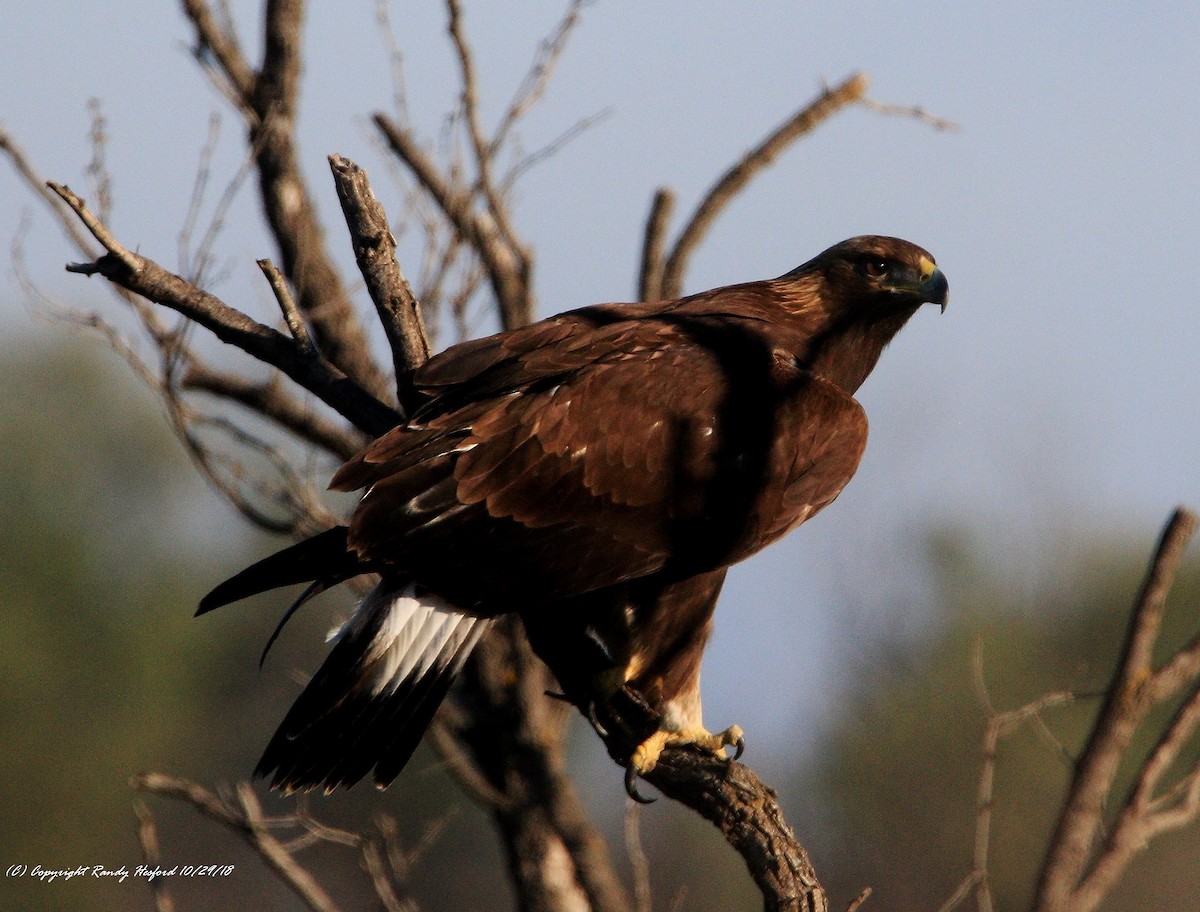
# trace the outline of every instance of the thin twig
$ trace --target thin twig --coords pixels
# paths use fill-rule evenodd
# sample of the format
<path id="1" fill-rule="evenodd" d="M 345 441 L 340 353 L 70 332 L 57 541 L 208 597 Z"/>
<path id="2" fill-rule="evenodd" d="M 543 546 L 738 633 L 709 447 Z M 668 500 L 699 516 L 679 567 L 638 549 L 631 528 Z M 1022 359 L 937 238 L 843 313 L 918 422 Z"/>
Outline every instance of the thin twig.
<path id="1" fill-rule="evenodd" d="M 138 798 L 133 801 L 134 812 L 138 822 L 137 834 L 145 865 L 152 870 L 159 869 L 162 861 L 154 818 L 146 804 Z M 152 875 L 147 879 L 154 900 L 156 912 L 174 912 L 175 905 L 169 892 L 166 878 Z"/>
<path id="2" fill-rule="evenodd" d="M 210 116 L 207 137 L 201 149 L 188 208 L 177 239 L 179 271 L 195 284 L 201 284 L 207 269 L 207 257 L 203 251 L 198 251 L 194 257 L 191 252 L 191 243 L 199 218 L 208 182 L 211 176 L 213 159 L 215 155 L 220 134 L 220 114 L 214 111 Z"/>
<path id="3" fill-rule="evenodd" d="M 260 803 L 248 783 L 239 783 L 236 792 L 243 816 L 243 824 L 247 839 L 271 869 L 315 912 L 337 912 L 338 907 L 310 873 L 293 858 L 270 832 L 263 817 Z"/>
<path id="4" fill-rule="evenodd" d="M 641 263 L 639 275 L 637 300 L 649 302 L 663 299 L 663 274 L 667 231 L 675 204 L 675 194 L 670 188 L 661 187 L 655 193 L 647 219 L 643 238 Z"/>
<path id="5" fill-rule="evenodd" d="M 869 110 L 885 116 L 896 116 L 914 119 L 931 127 L 936 130 L 946 132 L 956 132 L 962 129 L 959 123 L 933 114 L 920 106 L 909 106 L 884 103 L 864 97 L 858 103 Z"/>
<path id="6" fill-rule="evenodd" d="M 304 352 L 312 353 L 316 350 L 303 317 L 292 296 L 285 278 L 269 259 L 258 259 L 256 263 L 268 281 L 293 338 Z"/>
<path id="7" fill-rule="evenodd" d="M 583 8 L 590 4 L 590 0 L 572 0 L 562 18 L 551 33 L 540 44 L 534 59 L 490 142 L 489 155 L 494 156 L 499 153 L 516 123 L 541 100 L 565 49 L 569 37 L 580 21 Z"/>
<path id="8" fill-rule="evenodd" d="M 390 13 L 388 9 L 388 0 L 375 0 L 376 16 L 380 34 L 386 49 L 392 83 L 393 104 L 397 118 L 402 122 L 407 122 L 408 114 L 408 107 L 405 87 L 406 81 L 404 73 L 403 56 L 392 27 Z"/>
<path id="9" fill-rule="evenodd" d="M 373 840 L 320 824 L 303 811 L 283 818 L 270 818 L 264 815 L 257 797 L 247 783 L 239 783 L 231 794 L 218 794 L 192 781 L 159 773 L 149 773 L 132 778 L 131 785 L 137 790 L 180 801 L 233 832 L 250 845 L 268 867 L 314 912 L 338 912 L 338 907 L 307 869 L 296 860 L 288 846 L 311 845 L 311 840 L 292 840 L 287 846 L 272 833 L 272 829 L 302 826 L 319 841 L 341 843 L 362 851 L 364 846 Z M 382 900 L 389 912 L 413 912 L 415 905 L 402 903 L 388 887 L 373 878 L 383 870 L 381 866 L 369 872 Z M 381 861 L 380 855 L 365 851 L 363 857 L 368 866 Z"/>
<path id="10" fill-rule="evenodd" d="M 652 912 L 653 904 L 649 865 L 641 840 L 641 814 L 643 805 L 629 799 L 626 803 L 624 818 L 624 838 L 627 856 L 632 874 L 634 887 L 634 912 Z"/>
<path id="11" fill-rule="evenodd" d="M 237 100 L 244 114 L 251 114 L 251 109 L 248 100 L 253 95 L 257 76 L 246 59 L 232 30 L 223 27 L 204 0 L 182 0 L 183 9 L 196 31 L 196 43 L 193 55 L 202 63 L 211 57 L 216 63 L 222 76 L 228 80 L 229 88 L 226 96 Z"/>
<path id="12" fill-rule="evenodd" d="M 476 189 L 484 198 L 487 209 L 504 241 L 511 245 L 515 237 L 508 220 L 508 208 L 501 200 L 493 173 L 493 167 L 496 151 L 485 136 L 479 111 L 478 86 L 473 53 L 464 32 L 462 10 L 459 0 L 446 0 L 448 27 L 460 69 L 460 95 L 463 117 L 473 153 L 477 174 Z"/>
<path id="13" fill-rule="evenodd" d="M 85 257 L 94 257 L 96 253 L 94 246 L 80 229 L 70 209 L 50 187 L 45 178 L 39 174 L 26 154 L 9 133 L 0 126 L 0 151 L 5 153 L 24 182 L 53 212 L 59 225 L 66 233 L 78 251 Z"/>
<path id="14" fill-rule="evenodd" d="M 999 712 L 995 709 L 984 677 L 982 643 L 976 639 L 972 652 L 972 682 L 978 700 L 987 718 L 982 745 L 982 761 L 977 785 L 975 826 L 972 867 L 953 893 L 940 908 L 938 912 L 952 912 L 974 891 L 978 912 L 992 912 L 993 904 L 991 893 L 989 863 L 992 815 L 994 804 L 993 790 L 1000 742 L 1028 720 L 1039 719 L 1043 710 L 1073 702 L 1075 698 L 1069 691 L 1046 694 L 1015 710 Z"/>
<path id="15" fill-rule="evenodd" d="M 614 108 L 605 108 L 591 115 L 581 118 L 545 145 L 521 157 L 506 173 L 501 184 L 502 189 L 506 192 L 510 191 L 513 185 L 530 170 L 542 162 L 552 157 L 568 144 L 596 125 L 602 122 L 612 115 Z"/>
<path id="16" fill-rule="evenodd" d="M 87 103 L 91 122 L 89 133 L 93 155 L 87 166 L 86 172 L 92 184 L 92 193 L 97 202 L 97 210 L 100 218 L 106 221 L 111 219 L 113 199 L 112 186 L 112 178 L 106 163 L 106 152 L 108 139 L 107 124 L 100 101 L 94 98 Z"/>
<path id="17" fill-rule="evenodd" d="M 861 892 L 848 906 L 846 912 L 856 912 L 871 895 L 873 891 L 871 887 L 866 887 Z"/>
<path id="18" fill-rule="evenodd" d="M 388 876 L 388 869 L 379 840 L 375 838 L 368 838 L 363 840 L 361 851 L 362 862 L 370 878 L 376 894 L 386 912 L 415 912 L 416 907 L 413 903 L 404 901 L 398 896 Z"/>

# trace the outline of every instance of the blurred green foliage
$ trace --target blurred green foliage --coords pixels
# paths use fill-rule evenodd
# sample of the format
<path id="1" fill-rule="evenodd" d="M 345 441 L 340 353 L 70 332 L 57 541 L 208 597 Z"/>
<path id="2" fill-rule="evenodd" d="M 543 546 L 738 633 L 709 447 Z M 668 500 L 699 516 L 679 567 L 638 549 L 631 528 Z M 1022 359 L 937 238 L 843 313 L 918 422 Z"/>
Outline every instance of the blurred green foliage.
<path id="1" fill-rule="evenodd" d="M 59 870 L 92 865 L 133 868 L 142 860 L 135 833 L 130 776 L 147 769 L 188 777 L 210 786 L 247 778 L 267 738 L 298 691 L 295 668 L 314 669 L 324 649 L 324 634 L 347 603 L 325 603 L 298 618 L 261 674 L 258 655 L 284 601 L 267 596 L 195 621 L 196 600 L 212 585 L 280 543 L 255 533 L 197 475 L 170 431 L 156 399 L 118 360 L 88 339 L 65 345 L 60 341 L 11 344 L 0 356 L 0 580 L 4 613 L 0 631 L 0 909 L 151 909 L 152 899 L 144 881 L 85 878 L 50 883 L 1 875 L 13 863 Z M 414 876 L 414 888 L 426 887 L 454 908 L 504 890 L 498 856 L 479 813 L 455 793 L 429 753 L 422 753 L 402 785 L 382 798 L 369 788 L 315 803 L 316 817 L 359 831 L 381 810 L 398 814 L 405 844 L 414 845 L 429 826 L 448 816 L 452 822 Z M 237 864 L 236 876 L 224 881 L 174 881 L 169 885 L 181 908 L 303 908 L 233 836 L 185 807 L 157 798 L 146 798 L 158 821 L 164 861 L 183 864 Z M 329 891 L 352 908 L 368 899 L 368 883 L 351 851 L 315 849 L 306 854 Z M 446 868 L 469 853 L 481 876 L 449 879 Z M 268 814 L 289 813 L 295 802 L 261 795 Z"/>
<path id="2" fill-rule="evenodd" d="M 819 804 L 823 826 L 815 844 L 817 868 L 835 896 L 851 898 L 868 884 L 874 888 L 871 904 L 886 910 L 937 910 L 970 870 L 985 715 L 975 682 L 973 657 L 978 649 L 989 698 L 996 711 L 1015 709 L 1047 693 L 1069 689 L 1079 697 L 1073 704 L 1044 711 L 1045 729 L 1030 721 L 999 744 L 989 867 L 998 911 L 1028 909 L 1036 874 L 1068 784 L 1070 760 L 1081 749 L 1117 659 L 1129 615 L 1153 547 L 1155 530 L 1147 530 L 1143 541 L 1098 540 L 1088 543 L 1083 558 L 1040 583 L 1031 603 L 1014 594 L 1026 590 L 1028 581 L 999 573 L 956 544 L 964 535 L 935 536 L 930 559 L 941 581 L 945 620 L 923 643 L 876 647 L 853 688 L 841 697 L 835 725 L 815 769 L 807 772 L 799 789 Z M 1200 827 L 1162 836 L 1131 867 L 1128 876 L 1104 908 L 1110 912 L 1145 910 L 1192 912 L 1200 906 Z M 1200 567 L 1194 559 L 1182 571 L 1170 596 L 1160 647 L 1161 656 L 1200 633 Z M 1166 707 L 1151 717 L 1131 760 L 1144 756 L 1174 707 Z M 1134 764 L 1128 763 L 1113 795 L 1125 795 Z"/>

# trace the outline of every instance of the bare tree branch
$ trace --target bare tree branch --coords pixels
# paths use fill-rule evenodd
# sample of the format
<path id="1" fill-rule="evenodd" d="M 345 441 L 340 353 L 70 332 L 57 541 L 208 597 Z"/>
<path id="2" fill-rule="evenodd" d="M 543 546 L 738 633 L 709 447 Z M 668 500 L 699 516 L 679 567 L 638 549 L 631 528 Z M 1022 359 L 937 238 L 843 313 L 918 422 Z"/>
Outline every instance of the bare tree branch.
<path id="1" fill-rule="evenodd" d="M 762 894 L 765 912 L 828 912 L 828 901 L 807 853 L 785 821 L 774 791 L 762 783 L 750 769 L 739 762 L 723 760 L 701 750 L 673 748 L 664 752 L 657 766 L 646 778 L 669 797 L 693 809 L 715 825 L 729 844 L 742 858 Z"/>
<path id="2" fill-rule="evenodd" d="M 959 123 L 933 114 L 920 106 L 907 106 L 879 102 L 869 98 L 863 97 L 857 102 L 862 106 L 878 114 L 889 116 L 896 116 L 914 119 L 939 131 L 950 132 L 956 132 L 962 129 Z"/>
<path id="3" fill-rule="evenodd" d="M 138 822 L 137 834 L 145 865 L 152 870 L 160 868 L 162 861 L 154 818 L 146 804 L 140 800 L 135 800 L 133 804 L 134 812 Z M 156 912 L 174 912 L 175 908 L 174 902 L 167 888 L 166 878 L 151 876 L 147 879 L 154 900 Z"/>
<path id="4" fill-rule="evenodd" d="M 865 94 L 870 82 L 865 74 L 855 73 L 836 86 L 824 89 L 817 97 L 794 114 L 746 154 L 721 177 L 707 193 L 684 227 L 664 263 L 661 296 L 665 300 L 680 296 L 683 276 L 691 257 L 719 215 L 752 179 L 768 167 L 786 148 L 848 105 L 860 100 Z"/>
<path id="5" fill-rule="evenodd" d="M 303 350 L 309 353 L 316 353 L 316 348 L 310 336 L 302 315 L 299 311 L 283 276 L 269 259 L 258 259 L 256 263 L 266 278 L 275 296 L 292 337 Z"/>
<path id="6" fill-rule="evenodd" d="M 96 248 L 79 228 L 77 221 L 70 210 L 50 187 L 45 178 L 37 172 L 25 153 L 8 132 L 0 126 L 0 150 L 6 154 L 25 183 L 52 211 L 58 224 L 66 233 L 76 248 L 83 256 L 96 257 Z"/>
<path id="7" fill-rule="evenodd" d="M 236 789 L 237 804 L 230 803 L 193 781 L 156 773 L 146 773 L 133 778 L 130 784 L 137 790 L 181 801 L 191 806 L 205 816 L 235 833 L 254 849 L 271 870 L 314 912 L 337 912 L 338 907 L 313 877 L 283 846 L 271 833 L 258 801 L 247 784 L 241 782 Z"/>
<path id="8" fill-rule="evenodd" d="M 530 321 L 533 311 L 530 281 L 532 268 L 531 257 L 522 245 L 509 243 L 489 209 L 474 209 L 471 191 L 458 185 L 442 172 L 409 131 L 382 113 L 375 113 L 373 120 L 390 148 L 402 161 L 422 188 L 429 194 L 461 237 L 478 252 L 496 298 L 502 324 L 506 328 L 514 328 Z"/>
<path id="9" fill-rule="evenodd" d="M 280 253 L 283 270 L 294 286 L 300 307 L 311 322 L 316 342 L 328 360 L 378 398 L 387 396 L 388 382 L 370 355 L 366 335 L 327 250 L 322 227 L 300 169 L 295 139 L 295 123 L 301 71 L 303 0 L 268 0 L 265 6 L 263 61 L 257 72 L 249 66 L 234 36 L 219 24 L 204 0 L 182 0 L 183 6 L 196 31 L 199 58 L 210 52 L 227 81 L 234 101 L 247 124 L 259 176 L 259 188 L 265 214 Z"/>
<path id="10" fill-rule="evenodd" d="M 533 107 L 541 100 L 565 49 L 568 39 L 581 20 L 582 9 L 590 4 L 590 0 L 571 0 L 562 18 L 551 33 L 540 44 L 533 62 L 495 132 L 489 145 L 489 155 L 494 157 L 501 151 L 515 124 Z"/>
<path id="11" fill-rule="evenodd" d="M 377 436 L 400 422 L 396 412 L 363 389 L 322 358 L 304 350 L 293 340 L 251 318 L 144 257 L 126 249 L 88 209 L 84 201 L 63 185 L 50 184 L 51 189 L 65 201 L 109 253 L 92 263 L 69 265 L 67 270 L 87 275 L 100 274 L 114 283 L 154 302 L 173 309 L 214 333 L 218 338 L 275 367 L 320 398 L 365 432 Z"/>
<path id="12" fill-rule="evenodd" d="M 669 223 L 674 211 L 675 195 L 668 187 L 662 187 L 656 192 L 646 223 L 642 247 L 642 257 L 638 283 L 638 301 L 651 301 L 664 299 L 663 287 L 666 238 Z"/>
<path id="13" fill-rule="evenodd" d="M 994 907 L 990 884 L 990 848 L 992 815 L 994 807 L 993 789 L 1000 742 L 1028 720 L 1039 720 L 1043 710 L 1073 702 L 1076 696 L 1068 691 L 1047 694 L 1017 709 L 1001 712 L 994 708 L 984 676 L 982 646 L 977 640 L 972 655 L 972 677 L 978 700 L 987 718 L 982 745 L 982 762 L 976 791 L 976 814 L 972 867 L 953 893 L 940 908 L 938 912 L 952 912 L 974 891 L 978 912 L 992 912 Z"/>
<path id="14" fill-rule="evenodd" d="M 233 374 L 220 372 L 208 366 L 193 360 L 182 374 L 180 384 L 183 389 L 201 391 L 225 400 L 235 402 L 274 421 L 301 439 L 314 444 L 343 459 L 349 459 L 368 441 L 366 436 L 351 429 L 324 419 L 311 407 L 286 392 L 277 375 L 265 381 L 259 381 Z"/>
<path id="15" fill-rule="evenodd" d="M 194 54 L 202 62 L 210 55 L 215 61 L 221 75 L 228 80 L 230 97 L 238 102 L 245 116 L 253 114 L 248 102 L 255 89 L 256 75 L 244 56 L 236 36 L 231 30 L 224 28 L 214 15 L 205 0 L 182 0 L 183 9 L 196 31 L 196 43 Z"/>
<path id="16" fill-rule="evenodd" d="M 1132 857 L 1156 830 L 1153 815 L 1149 811 L 1149 794 L 1165 766 L 1171 761 L 1196 722 L 1194 700 L 1186 703 L 1153 753 L 1140 770 L 1134 792 L 1099 855 L 1095 853 L 1116 774 L 1145 715 L 1156 700 L 1169 696 L 1153 668 L 1153 652 L 1161 626 L 1166 598 L 1185 549 L 1197 525 L 1197 515 L 1181 508 L 1174 513 L 1164 530 L 1147 575 L 1134 606 L 1118 666 L 1087 743 L 1077 763 L 1066 800 L 1040 874 L 1036 906 L 1037 912 L 1089 912 L 1098 904 Z M 1194 807 L 1184 814 L 1186 820 L 1196 816 Z"/>
<path id="17" fill-rule="evenodd" d="M 366 172 L 349 159 L 334 154 L 329 159 L 337 191 L 345 216 L 357 262 L 392 350 L 398 390 L 405 412 L 411 411 L 412 402 L 405 402 L 406 378 L 430 357 L 429 343 L 420 308 L 395 258 L 396 243 L 390 229 L 385 211 L 372 190 Z"/>

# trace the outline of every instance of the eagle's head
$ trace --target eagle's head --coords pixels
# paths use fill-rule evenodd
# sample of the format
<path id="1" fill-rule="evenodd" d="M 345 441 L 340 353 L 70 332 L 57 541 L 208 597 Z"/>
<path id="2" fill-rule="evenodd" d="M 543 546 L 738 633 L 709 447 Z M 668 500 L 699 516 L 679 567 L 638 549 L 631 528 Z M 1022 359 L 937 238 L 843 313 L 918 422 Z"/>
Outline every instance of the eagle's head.
<path id="1" fill-rule="evenodd" d="M 884 347 L 922 304 L 933 303 L 944 311 L 948 300 L 948 282 L 928 251 L 903 239 L 881 236 L 859 236 L 836 244 L 773 283 L 795 318 L 803 323 L 802 344 L 795 353 L 806 369 L 831 380 L 852 395 L 870 372 Z"/>
<path id="2" fill-rule="evenodd" d="M 910 242 L 892 237 L 868 235 L 851 238 L 831 247 L 783 277 L 784 281 L 815 284 L 824 303 L 830 310 L 863 314 L 914 309 L 924 303 L 937 304 L 944 312 L 948 298 L 948 282 L 931 255 L 924 249 Z"/>

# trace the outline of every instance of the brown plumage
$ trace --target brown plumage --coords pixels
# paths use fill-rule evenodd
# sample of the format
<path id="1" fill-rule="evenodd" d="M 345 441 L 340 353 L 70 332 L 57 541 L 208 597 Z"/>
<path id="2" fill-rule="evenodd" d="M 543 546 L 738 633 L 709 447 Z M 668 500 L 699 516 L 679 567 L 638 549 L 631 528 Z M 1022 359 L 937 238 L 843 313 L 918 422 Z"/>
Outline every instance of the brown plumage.
<path id="1" fill-rule="evenodd" d="M 492 617 L 515 611 L 524 622 L 535 650 L 556 675 L 567 697 L 591 715 L 622 686 L 631 687 L 661 716 L 662 737 L 630 758 L 631 775 L 650 769 L 662 744 L 687 739 L 716 749 L 741 738 L 737 728 L 710 737 L 701 727 L 699 664 L 725 570 L 819 512 L 838 495 L 858 466 L 868 433 L 865 415 L 853 396 L 886 344 L 924 301 L 946 306 L 947 283 L 927 252 L 898 238 L 862 237 L 843 242 L 778 279 L 731 286 L 668 302 L 596 306 L 563 314 L 523 328 L 455 346 L 430 360 L 412 379 L 425 401 L 409 421 L 379 438 L 335 473 L 332 488 L 365 491 L 348 524 L 263 561 L 214 590 L 201 604 L 201 612 L 278 585 L 313 580 L 312 592 L 362 572 L 380 572 L 381 585 L 360 607 L 268 746 L 258 770 L 285 788 L 350 785 L 373 770 L 378 785 L 390 783 L 406 761 L 460 666 Z"/>

